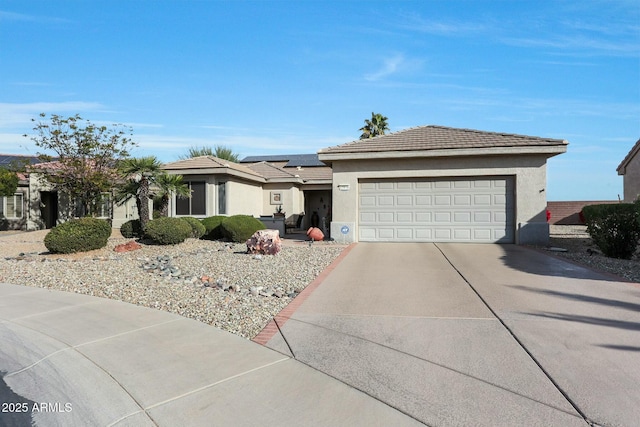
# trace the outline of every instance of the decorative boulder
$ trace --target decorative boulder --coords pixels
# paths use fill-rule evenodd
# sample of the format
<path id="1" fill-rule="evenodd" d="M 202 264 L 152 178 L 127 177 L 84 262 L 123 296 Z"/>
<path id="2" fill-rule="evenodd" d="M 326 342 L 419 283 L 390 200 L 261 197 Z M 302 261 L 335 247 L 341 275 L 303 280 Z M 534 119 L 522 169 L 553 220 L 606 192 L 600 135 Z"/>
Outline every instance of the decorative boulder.
<path id="1" fill-rule="evenodd" d="M 114 249 L 115 252 L 126 252 L 140 249 L 143 247 L 135 241 L 131 241 L 124 244 L 117 245 Z"/>
<path id="2" fill-rule="evenodd" d="M 274 255 L 280 252 L 282 245 L 278 230 L 268 229 L 256 231 L 247 241 L 247 253 L 252 254 Z"/>
<path id="3" fill-rule="evenodd" d="M 322 231 L 318 228 L 314 227 L 312 227 L 308 229 L 307 234 L 312 240 L 317 241 L 321 241 L 324 239 L 324 235 Z"/>

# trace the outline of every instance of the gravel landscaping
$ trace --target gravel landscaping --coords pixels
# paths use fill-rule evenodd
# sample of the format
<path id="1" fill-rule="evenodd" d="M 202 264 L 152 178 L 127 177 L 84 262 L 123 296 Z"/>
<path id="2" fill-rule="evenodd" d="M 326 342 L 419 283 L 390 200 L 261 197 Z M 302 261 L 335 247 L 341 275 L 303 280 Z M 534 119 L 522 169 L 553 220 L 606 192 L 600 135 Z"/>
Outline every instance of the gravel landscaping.
<path id="1" fill-rule="evenodd" d="M 324 242 L 309 244 L 302 241 L 286 241 L 281 252 L 274 256 L 257 256 L 246 254 L 246 245 L 192 239 L 175 246 L 142 245 L 142 249 L 121 253 L 114 252 L 114 246 L 131 240 L 122 238 L 116 230 L 105 248 L 89 252 L 69 255 L 49 255 L 42 242 L 47 230 L 24 233 L 0 232 L 0 282 L 61 290 L 114 299 L 171 312 L 207 323 L 249 339 L 258 334 L 266 324 L 337 258 L 345 246 Z M 550 255 L 560 257 L 640 283 L 640 257 L 637 252 L 632 260 L 621 260 L 604 257 L 591 242 L 584 226 L 551 226 L 551 247 L 562 248 L 567 252 L 547 251 Z"/>
<path id="2" fill-rule="evenodd" d="M 597 270 L 607 272 L 634 282 L 640 283 L 640 251 L 636 251 L 634 257 L 630 260 L 616 259 L 603 256 L 595 245 L 594 245 L 586 231 L 586 226 L 565 226 L 551 225 L 550 236 L 550 247 L 562 248 L 568 250 L 565 252 L 548 251 L 554 256 L 562 257 Z"/>
<path id="3" fill-rule="evenodd" d="M 247 338 L 252 338 L 303 289 L 315 279 L 343 250 L 344 246 L 321 242 L 310 245 L 304 242 L 285 243 L 281 252 L 274 256 L 257 256 L 246 254 L 246 245 L 192 239 L 175 246 L 143 245 L 142 249 L 123 253 L 113 252 L 114 246 L 130 241 L 119 236 L 115 231 L 106 248 L 84 253 L 69 255 L 48 255 L 42 241 L 46 231 L 25 233 L 0 235 L 0 282 L 61 290 L 114 299 L 171 312 L 207 323 Z"/>

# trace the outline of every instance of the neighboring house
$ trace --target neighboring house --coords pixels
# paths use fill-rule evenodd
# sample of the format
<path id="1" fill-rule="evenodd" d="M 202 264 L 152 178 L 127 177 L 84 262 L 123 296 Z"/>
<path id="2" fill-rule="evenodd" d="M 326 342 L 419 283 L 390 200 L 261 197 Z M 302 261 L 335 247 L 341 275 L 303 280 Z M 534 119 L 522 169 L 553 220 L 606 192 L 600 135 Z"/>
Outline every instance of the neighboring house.
<path id="1" fill-rule="evenodd" d="M 623 176 L 624 201 L 629 203 L 635 201 L 640 195 L 640 138 L 631 149 L 625 158 L 617 168 L 618 175 Z"/>
<path id="2" fill-rule="evenodd" d="M 29 175 L 18 172 L 19 181 L 17 190 L 13 196 L 4 197 L 0 197 L 0 230 L 14 230 L 27 229 L 29 213 L 29 198 L 30 194 L 29 187 Z M 0 155 L 0 167 L 9 167 L 16 164 L 32 165 L 41 162 L 37 156 L 26 156 L 6 154 Z"/>
<path id="3" fill-rule="evenodd" d="M 81 215 L 76 208 L 76 204 L 52 188 L 51 184 L 46 179 L 46 175 L 54 172 L 59 166 L 59 162 L 40 162 L 37 157 L 10 155 L 1 155 L 0 161 L 8 164 L 13 161 L 21 161 L 26 160 L 31 166 L 28 173 L 22 173 L 18 174 L 20 181 L 15 195 L 11 197 L 0 197 L 0 229 L 15 229 L 30 230 L 47 229 L 67 220 Z M 133 199 L 122 205 L 114 204 L 113 192 L 103 193 L 103 199 L 101 204 L 98 208 L 98 217 L 111 220 L 113 226 L 119 228 L 126 220 L 138 218 L 137 210 Z"/>
<path id="4" fill-rule="evenodd" d="M 566 152 L 568 142 L 562 140 L 435 126 L 422 126 L 365 140 L 361 140 L 323 149 L 319 153 L 319 159 L 333 167 L 333 218 L 331 224 L 331 236 L 339 241 L 446 242 L 488 242 L 530 244 L 548 243 L 549 228 L 546 218 L 546 163 L 548 158 Z"/>
<path id="5" fill-rule="evenodd" d="M 228 215 L 243 214 L 266 218 L 280 211 L 288 218 L 303 215 L 303 224 L 311 224 L 313 218 L 318 217 L 318 226 L 324 217 L 327 228 L 331 209 L 331 169 L 319 161 L 316 154 L 306 155 L 262 156 L 248 157 L 237 163 L 210 156 L 202 156 L 169 163 L 162 166 L 169 174 L 181 174 L 193 193 L 190 199 L 173 199 L 170 208 L 170 216 L 193 216 L 199 218 L 217 215 Z M 306 216 L 305 212 L 313 213 Z"/>

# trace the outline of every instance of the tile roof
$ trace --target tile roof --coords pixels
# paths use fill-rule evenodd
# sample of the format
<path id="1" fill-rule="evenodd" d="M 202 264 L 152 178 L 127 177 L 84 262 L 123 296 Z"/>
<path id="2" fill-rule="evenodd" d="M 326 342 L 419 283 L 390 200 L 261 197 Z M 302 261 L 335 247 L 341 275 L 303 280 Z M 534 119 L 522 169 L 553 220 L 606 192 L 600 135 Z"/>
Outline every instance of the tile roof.
<path id="1" fill-rule="evenodd" d="M 247 166 L 225 160 L 212 156 L 200 156 L 198 157 L 181 160 L 174 162 L 165 164 L 162 168 L 166 170 L 205 169 L 213 169 L 224 168 L 251 175 L 261 177 L 261 176 Z"/>
<path id="2" fill-rule="evenodd" d="M 286 178 L 293 179 L 297 178 L 294 173 L 291 173 L 271 163 L 264 161 L 261 162 L 248 164 L 248 168 L 268 179 Z"/>
<path id="3" fill-rule="evenodd" d="M 298 169 L 294 169 L 294 173 L 300 176 L 304 181 L 327 180 L 332 180 L 333 177 L 332 168 L 326 165 L 322 167 L 310 167 Z"/>
<path id="4" fill-rule="evenodd" d="M 640 152 L 640 138 L 631 149 L 620 164 L 617 169 L 618 174 L 621 175 L 625 175 L 626 173 L 626 167 L 627 167 L 629 163 L 638 152 Z"/>
<path id="5" fill-rule="evenodd" d="M 391 151 L 421 151 L 428 150 L 463 149 L 506 147 L 557 146 L 568 145 L 567 141 L 558 139 L 543 138 L 530 136 L 445 127 L 441 126 L 430 125 L 412 128 L 364 140 L 359 140 L 340 145 L 322 149 L 318 154 L 380 152 Z"/>
<path id="6" fill-rule="evenodd" d="M 285 173 L 289 173 L 292 176 L 297 176 L 301 178 L 305 181 L 326 180 L 331 180 L 333 176 L 332 173 L 332 168 L 323 163 L 321 167 L 317 166 L 307 167 L 299 167 L 293 168 L 286 166 L 288 161 L 265 162 L 279 169 L 283 169 Z M 248 165 L 248 166 L 257 171 L 252 165 Z"/>

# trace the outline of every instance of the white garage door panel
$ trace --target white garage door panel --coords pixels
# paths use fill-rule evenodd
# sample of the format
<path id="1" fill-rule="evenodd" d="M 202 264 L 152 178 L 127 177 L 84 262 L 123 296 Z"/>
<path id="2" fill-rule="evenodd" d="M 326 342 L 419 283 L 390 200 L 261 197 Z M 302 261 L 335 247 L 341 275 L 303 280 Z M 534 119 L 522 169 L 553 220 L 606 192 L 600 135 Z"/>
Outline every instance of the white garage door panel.
<path id="1" fill-rule="evenodd" d="M 467 178 L 367 181 L 360 183 L 359 224 L 359 241 L 416 241 L 469 242 L 514 242 L 514 224 L 513 181 L 508 177 L 484 177 L 480 179 Z"/>

